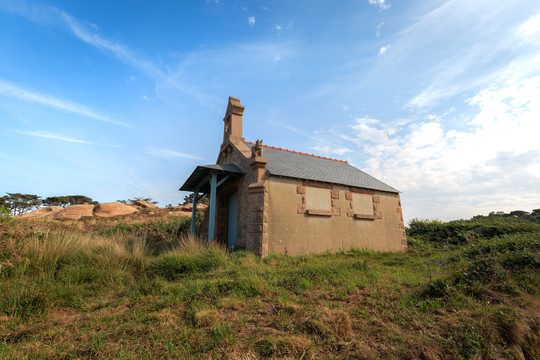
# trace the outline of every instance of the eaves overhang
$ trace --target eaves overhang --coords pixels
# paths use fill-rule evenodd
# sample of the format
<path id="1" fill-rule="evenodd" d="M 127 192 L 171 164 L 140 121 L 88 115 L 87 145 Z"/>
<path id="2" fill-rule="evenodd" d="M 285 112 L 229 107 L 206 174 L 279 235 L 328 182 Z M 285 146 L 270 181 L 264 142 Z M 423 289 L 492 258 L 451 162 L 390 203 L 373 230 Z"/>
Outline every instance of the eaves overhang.
<path id="1" fill-rule="evenodd" d="M 246 174 L 236 164 L 212 164 L 210 165 L 202 165 L 197 167 L 188 178 L 179 190 L 192 192 L 197 191 L 200 193 L 210 193 L 210 185 L 207 180 L 212 172 L 216 172 L 218 182 L 227 177 L 237 177 Z"/>

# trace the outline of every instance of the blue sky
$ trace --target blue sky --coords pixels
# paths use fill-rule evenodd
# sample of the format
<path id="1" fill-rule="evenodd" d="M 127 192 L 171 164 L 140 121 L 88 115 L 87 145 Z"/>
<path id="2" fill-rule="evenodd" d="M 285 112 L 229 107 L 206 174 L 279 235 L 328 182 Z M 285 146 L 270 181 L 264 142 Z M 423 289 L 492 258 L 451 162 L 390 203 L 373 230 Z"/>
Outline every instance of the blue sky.
<path id="1" fill-rule="evenodd" d="M 420 218 L 457 219 L 493 211 L 530 210 L 540 207 L 540 3 L 536 0 L 500 1 L 414 1 L 381 0 L 329 1 L 77 1 L 0 0 L 0 191 L 30 193 L 45 196 L 83 194 L 103 203 L 142 195 L 157 200 L 161 206 L 181 202 L 185 194 L 177 191 L 196 165 L 215 163 L 222 138 L 222 121 L 228 96 L 238 97 L 244 106 L 244 135 L 247 140 L 263 139 L 265 144 L 346 160 L 401 191 L 405 219 Z"/>

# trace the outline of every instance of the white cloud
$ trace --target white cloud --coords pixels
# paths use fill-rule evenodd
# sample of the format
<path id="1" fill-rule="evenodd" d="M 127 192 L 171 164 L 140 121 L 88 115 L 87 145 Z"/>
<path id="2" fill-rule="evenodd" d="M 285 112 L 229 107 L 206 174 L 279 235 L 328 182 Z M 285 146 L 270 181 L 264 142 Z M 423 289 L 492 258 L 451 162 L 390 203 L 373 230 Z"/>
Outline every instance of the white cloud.
<path id="1" fill-rule="evenodd" d="M 69 101 L 27 90 L 18 86 L 12 84 L 0 79 L 0 95 L 8 96 L 14 98 L 25 101 L 39 104 L 48 107 L 80 115 L 97 120 L 109 123 L 116 125 L 130 128 L 134 128 L 132 125 L 119 121 L 114 120 L 91 109 L 83 105 Z"/>
<path id="2" fill-rule="evenodd" d="M 540 13 L 532 16 L 518 28 L 517 33 L 520 36 L 526 39 L 531 40 L 536 43 L 538 43 L 540 39 Z"/>
<path id="3" fill-rule="evenodd" d="M 386 53 L 391 46 L 392 45 L 388 45 L 381 47 L 379 51 L 379 55 L 382 55 Z"/>
<path id="4" fill-rule="evenodd" d="M 250 26 L 254 26 L 254 25 L 256 21 L 254 16 L 249 16 L 248 19 L 248 23 Z"/>
<path id="5" fill-rule="evenodd" d="M 369 4 L 373 5 L 378 6 L 382 9 L 389 9 L 390 7 L 390 5 L 384 0 L 369 0 Z"/>
<path id="6" fill-rule="evenodd" d="M 83 144 L 92 145 L 109 146 L 110 147 L 121 148 L 121 146 L 115 145 L 97 143 L 79 139 L 64 136 L 49 132 L 33 131 L 27 131 L 11 130 L 11 132 L 22 135 L 30 136 L 62 141 L 66 142 Z"/>
<path id="7" fill-rule="evenodd" d="M 206 160 L 202 158 L 194 155 L 193 155 L 172 150 L 153 147 L 151 147 L 147 149 L 146 153 L 154 157 L 167 159 L 180 158 L 199 160 Z"/>
<path id="8" fill-rule="evenodd" d="M 351 127 L 355 135 L 342 135 L 342 138 L 356 144 L 368 157 L 366 171 L 404 192 L 403 197 L 408 199 L 411 212 L 408 217 L 429 217 L 429 210 L 438 207 L 437 212 L 448 219 L 466 215 L 470 216 L 503 208 L 508 211 L 517 206 L 527 210 L 539 206 L 540 192 L 540 143 L 538 137 L 540 127 L 540 76 L 505 86 L 493 86 L 480 91 L 466 102 L 479 110 L 468 122 L 469 128 L 461 129 L 444 128 L 447 114 L 427 116 L 425 121 L 408 123 L 404 122 L 385 123 L 371 118 L 358 118 Z"/>
<path id="9" fill-rule="evenodd" d="M 347 153 L 352 152 L 352 150 L 348 148 L 342 147 L 338 147 L 326 145 L 318 145 L 312 147 L 314 150 L 321 154 L 328 155 L 335 155 L 342 156 Z"/>

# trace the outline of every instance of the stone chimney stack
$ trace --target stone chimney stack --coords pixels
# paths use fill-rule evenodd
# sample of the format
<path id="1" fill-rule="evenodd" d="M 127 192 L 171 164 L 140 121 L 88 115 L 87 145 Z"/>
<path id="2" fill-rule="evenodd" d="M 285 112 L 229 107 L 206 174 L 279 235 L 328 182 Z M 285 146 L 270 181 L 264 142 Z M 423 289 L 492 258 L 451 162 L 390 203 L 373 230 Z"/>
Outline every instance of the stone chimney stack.
<path id="1" fill-rule="evenodd" d="M 224 119 L 224 133 L 223 142 L 225 143 L 229 140 L 238 140 L 245 141 L 242 135 L 242 117 L 245 107 L 240 104 L 239 98 L 229 97 L 228 105 Z"/>

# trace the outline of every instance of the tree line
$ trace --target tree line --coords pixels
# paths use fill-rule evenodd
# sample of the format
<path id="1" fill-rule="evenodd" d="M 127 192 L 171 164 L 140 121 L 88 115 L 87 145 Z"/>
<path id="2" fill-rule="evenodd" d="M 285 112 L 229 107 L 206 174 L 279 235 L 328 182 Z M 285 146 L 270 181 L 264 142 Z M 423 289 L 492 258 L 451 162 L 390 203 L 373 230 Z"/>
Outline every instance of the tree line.
<path id="1" fill-rule="evenodd" d="M 517 210 L 511 211 L 507 213 L 503 211 L 494 211 L 490 212 L 487 216 L 483 215 L 477 215 L 473 217 L 473 219 L 492 218 L 517 218 L 529 221 L 540 223 L 540 208 L 538 209 L 534 209 L 530 212 L 522 210 Z"/>
<path id="2" fill-rule="evenodd" d="M 56 206 L 65 207 L 73 205 L 92 204 L 96 205 L 99 203 L 93 200 L 89 197 L 82 195 L 77 195 L 55 196 L 43 198 L 40 196 L 32 194 L 12 193 L 6 193 L 5 196 L 0 197 L 0 215 L 2 214 L 21 215 L 39 208 L 42 206 Z M 117 201 L 121 203 L 132 203 L 136 201 L 146 201 L 147 203 L 158 204 L 150 198 L 140 197 L 135 197 L 134 199 L 122 200 Z"/>
<path id="3" fill-rule="evenodd" d="M 64 207 L 72 205 L 89 204 L 98 204 L 90 198 L 82 195 L 78 195 L 56 196 L 43 198 L 40 196 L 32 194 L 12 193 L 6 193 L 5 196 L 0 197 L 0 206 L 13 215 L 21 215 L 34 210 L 42 206 L 59 206 Z"/>

